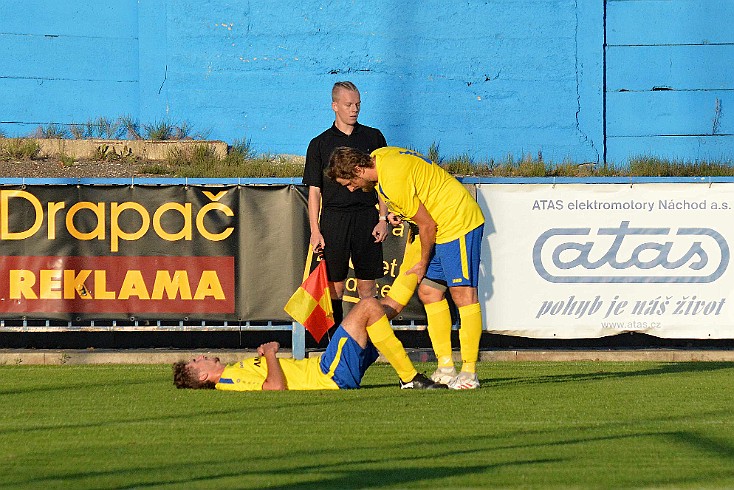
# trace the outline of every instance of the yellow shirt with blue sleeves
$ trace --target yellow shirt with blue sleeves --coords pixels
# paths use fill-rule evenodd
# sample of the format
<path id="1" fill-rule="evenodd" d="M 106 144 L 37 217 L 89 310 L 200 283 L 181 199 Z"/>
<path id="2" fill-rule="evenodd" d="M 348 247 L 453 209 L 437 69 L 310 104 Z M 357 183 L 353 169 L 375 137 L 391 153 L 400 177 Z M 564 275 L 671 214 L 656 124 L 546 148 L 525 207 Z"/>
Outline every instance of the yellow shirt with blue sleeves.
<path id="1" fill-rule="evenodd" d="M 319 365 L 320 357 L 313 357 L 308 359 L 296 360 L 289 358 L 278 359 L 285 377 L 288 390 L 311 390 L 340 389 L 330 376 L 323 373 Z M 260 391 L 267 376 L 267 362 L 264 356 L 246 359 L 226 366 L 215 388 L 219 390 L 230 391 Z"/>
<path id="2" fill-rule="evenodd" d="M 383 147 L 372 152 L 371 156 L 375 158 L 378 181 L 377 190 L 388 206 L 389 210 L 404 219 L 409 220 L 418 212 L 419 204 L 423 203 L 428 212 L 437 224 L 436 244 L 448 243 L 465 235 L 484 223 L 483 213 L 476 201 L 464 186 L 436 163 L 414 151 L 396 147 Z"/>

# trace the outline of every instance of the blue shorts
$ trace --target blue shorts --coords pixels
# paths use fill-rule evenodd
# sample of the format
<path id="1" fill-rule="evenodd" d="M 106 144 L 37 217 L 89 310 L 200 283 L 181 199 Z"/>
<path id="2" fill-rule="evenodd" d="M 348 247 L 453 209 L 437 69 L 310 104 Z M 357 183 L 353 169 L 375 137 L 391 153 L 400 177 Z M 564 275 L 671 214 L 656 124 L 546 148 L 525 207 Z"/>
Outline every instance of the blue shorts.
<path id="1" fill-rule="evenodd" d="M 340 389 L 354 389 L 359 388 L 363 376 L 368 367 L 376 361 L 379 355 L 377 350 L 370 341 L 364 349 L 339 325 L 321 358 L 320 367 L 322 372 L 328 375 L 332 373 L 332 379 Z"/>
<path id="2" fill-rule="evenodd" d="M 425 277 L 431 280 L 445 282 L 448 287 L 461 286 L 467 286 L 478 287 L 479 266 L 481 254 L 481 248 L 484 225 L 481 225 L 465 235 L 448 243 L 436 244 Z"/>

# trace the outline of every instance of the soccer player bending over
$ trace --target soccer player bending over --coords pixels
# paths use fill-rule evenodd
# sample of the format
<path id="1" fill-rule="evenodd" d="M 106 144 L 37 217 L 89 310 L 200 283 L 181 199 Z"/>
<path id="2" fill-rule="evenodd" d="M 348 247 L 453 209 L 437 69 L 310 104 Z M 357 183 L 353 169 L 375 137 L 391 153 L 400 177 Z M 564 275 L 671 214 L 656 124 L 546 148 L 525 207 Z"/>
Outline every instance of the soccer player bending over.
<path id="1" fill-rule="evenodd" d="M 381 199 L 388 205 L 392 225 L 405 219 L 418 226 L 418 238 L 407 246 L 399 274 L 383 302 L 389 317 L 393 318 L 402 310 L 418 286 L 418 295 L 426 310 L 429 336 L 439 364 L 431 379 L 447 384 L 453 389 L 474 389 L 479 387 L 476 365 L 482 328 L 482 314 L 477 291 L 484 217 L 476 201 L 460 182 L 431 160 L 411 150 L 394 147 L 387 147 L 375 150 L 370 154 L 349 147 L 338 147 L 332 153 L 327 176 L 352 191 L 359 189 L 368 192 L 376 188 Z M 448 304 L 445 297 L 447 287 L 459 311 L 461 326 L 459 334 L 462 363 L 461 372 L 457 374 L 453 363 L 451 340 L 452 323 Z"/>
<path id="2" fill-rule="evenodd" d="M 399 374 L 402 388 L 413 389 L 427 389 L 448 388 L 445 384 L 437 383 L 417 372 L 400 342 L 395 336 L 381 305 L 375 298 L 365 298 L 355 305 L 333 335 L 325 351 L 321 356 L 298 360 L 275 357 L 280 347 L 276 341 L 264 344 L 258 348 L 258 356 L 227 365 L 215 357 L 200 356 L 190 361 L 179 361 L 173 365 L 174 384 L 179 388 L 204 388 L 235 391 L 351 389 L 359 388 L 364 372 L 378 357 L 378 352 L 370 338 L 387 351 L 381 351 Z"/>

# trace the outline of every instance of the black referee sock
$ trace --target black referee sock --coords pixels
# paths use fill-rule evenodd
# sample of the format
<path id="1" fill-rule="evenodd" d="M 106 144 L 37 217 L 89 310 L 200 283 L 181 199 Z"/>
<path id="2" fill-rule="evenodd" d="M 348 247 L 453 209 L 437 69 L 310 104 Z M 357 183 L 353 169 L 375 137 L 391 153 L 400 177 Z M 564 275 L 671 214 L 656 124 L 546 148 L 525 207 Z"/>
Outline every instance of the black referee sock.
<path id="1" fill-rule="evenodd" d="M 335 326 L 339 326 L 342 322 L 344 313 L 343 312 L 343 304 L 342 299 L 332 299 L 331 303 L 333 311 Z"/>

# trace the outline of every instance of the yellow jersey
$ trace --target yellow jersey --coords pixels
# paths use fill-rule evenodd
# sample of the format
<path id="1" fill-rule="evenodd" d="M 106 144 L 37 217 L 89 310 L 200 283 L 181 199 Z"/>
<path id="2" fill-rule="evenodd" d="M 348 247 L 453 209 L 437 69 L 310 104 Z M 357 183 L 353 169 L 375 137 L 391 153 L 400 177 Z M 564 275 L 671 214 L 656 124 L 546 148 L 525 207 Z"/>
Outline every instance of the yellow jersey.
<path id="1" fill-rule="evenodd" d="M 291 358 L 278 359 L 286 378 L 287 390 L 313 390 L 340 389 L 330 377 L 322 373 L 319 363 L 320 356 L 299 360 L 295 360 Z M 267 376 L 267 360 L 263 357 L 247 358 L 235 364 L 227 365 L 215 387 L 217 390 L 232 391 L 257 391 L 262 390 L 262 386 Z"/>
<path id="2" fill-rule="evenodd" d="M 421 202 L 437 224 L 436 244 L 448 243 L 468 233 L 484 223 L 482 211 L 476 201 L 462 184 L 437 164 L 415 151 L 396 147 L 383 147 L 372 152 L 370 156 L 375 157 L 378 178 L 377 191 L 388 206 L 389 210 L 404 219 L 409 221 L 417 212 Z"/>

